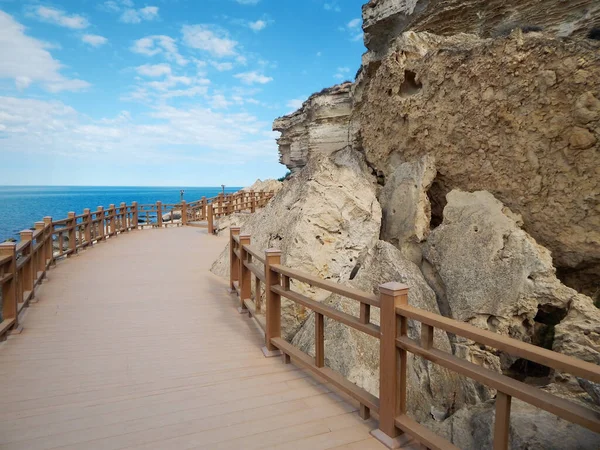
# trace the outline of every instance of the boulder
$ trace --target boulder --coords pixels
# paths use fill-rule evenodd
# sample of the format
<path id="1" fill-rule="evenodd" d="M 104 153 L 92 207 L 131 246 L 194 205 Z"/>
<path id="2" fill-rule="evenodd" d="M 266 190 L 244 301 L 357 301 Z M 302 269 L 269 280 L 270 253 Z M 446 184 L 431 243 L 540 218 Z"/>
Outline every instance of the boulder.
<path id="1" fill-rule="evenodd" d="M 549 450 L 594 450 L 600 448 L 600 435 L 580 426 L 571 423 L 514 398 L 511 405 L 509 448 L 514 449 Z M 458 411 L 453 416 L 442 422 L 430 420 L 426 425 L 435 432 L 463 450 L 479 450 L 483 448 L 493 448 L 495 416 L 495 399 L 476 406 L 471 406 Z"/>
<path id="2" fill-rule="evenodd" d="M 445 417 L 466 403 L 474 403 L 481 400 L 475 384 L 423 359 L 409 354 L 409 370 L 408 407 L 411 414 L 420 420 L 424 420 L 434 414 Z M 409 286 L 409 304 L 422 309 L 439 314 L 435 294 L 427 284 L 416 265 L 405 258 L 398 249 L 384 241 L 378 241 L 357 264 L 353 279 L 346 284 L 366 292 L 378 294 L 378 286 L 390 281 L 398 281 Z M 325 362 L 327 366 L 340 373 L 349 380 L 377 396 L 379 395 L 379 340 L 334 321 L 325 318 Z M 314 315 L 313 313 L 293 339 L 293 344 L 314 357 Z M 357 317 L 359 316 L 359 302 L 331 294 L 324 302 L 330 306 Z M 451 352 L 450 342 L 446 333 L 436 329 L 434 336 L 434 345 L 439 349 Z M 419 339 L 421 324 L 410 320 L 408 335 L 414 339 Z M 378 325 L 380 321 L 379 308 L 371 308 L 371 322 Z"/>
<path id="3" fill-rule="evenodd" d="M 167 221 L 176 220 L 176 221 L 181 220 L 182 216 L 181 210 L 174 210 L 171 212 L 169 212 L 162 215 L 162 219 L 163 221 Z"/>
<path id="4" fill-rule="evenodd" d="M 283 188 L 267 206 L 254 214 L 242 225 L 242 232 L 250 234 L 253 246 L 260 251 L 270 248 L 279 248 L 282 252 L 282 263 L 299 270 L 341 283 L 347 282 L 360 257 L 373 247 L 378 240 L 381 221 L 381 209 L 376 197 L 375 181 L 360 154 L 349 149 L 345 149 L 329 155 L 315 155 L 304 169 L 285 183 Z M 287 337 L 293 336 L 307 317 L 305 308 L 286 301 L 283 306 L 282 326 Z M 222 276 L 228 276 L 228 247 L 213 265 L 212 272 Z M 297 285 L 298 290 L 321 302 L 328 296 L 326 292 L 303 285 Z"/>
<path id="5" fill-rule="evenodd" d="M 440 308 L 447 316 L 470 323 L 475 326 L 577 357 L 598 362 L 600 315 L 590 299 L 563 285 L 556 277 L 550 252 L 521 229 L 522 221 L 491 194 L 484 191 L 469 193 L 455 190 L 448 194 L 443 223 L 431 233 L 423 247 L 424 264 L 429 268 L 425 272 L 436 287 Z M 545 367 L 501 353 L 496 353 L 464 339 L 456 339 L 455 350 L 457 355 L 495 370 L 499 370 L 522 379 L 529 377 L 548 377 L 553 374 Z"/>
<path id="6" fill-rule="evenodd" d="M 435 162 L 433 158 L 427 155 L 414 162 L 402 163 L 386 181 L 385 185 L 381 191 L 379 197 L 383 212 L 381 239 L 391 243 L 401 250 L 405 257 L 417 264 L 421 263 L 421 253 L 419 245 L 430 234 L 431 206 L 427 193 L 436 175 Z"/>
<path id="7" fill-rule="evenodd" d="M 586 36 L 595 27 L 600 26 L 600 4 L 593 0 L 570 2 L 555 0 L 544 1 L 542 8 L 537 1 L 507 0 L 474 0 L 467 2 L 460 0 L 370 0 L 363 8 L 365 44 L 371 52 L 385 52 L 388 42 L 405 31 L 426 31 L 441 35 L 454 35 L 460 33 L 472 33 L 485 37 L 505 35 L 517 27 L 525 31 L 536 31 L 540 30 L 559 36 Z"/>
<path id="8" fill-rule="evenodd" d="M 278 141 L 280 157 L 280 162 L 288 167 L 294 173 L 306 165 L 308 159 L 311 154 L 328 154 L 344 148 L 349 145 L 348 127 L 351 109 L 351 98 L 350 94 L 352 83 L 344 83 L 314 94 L 295 112 L 286 116 L 276 119 L 273 125 L 273 129 L 282 133 Z"/>

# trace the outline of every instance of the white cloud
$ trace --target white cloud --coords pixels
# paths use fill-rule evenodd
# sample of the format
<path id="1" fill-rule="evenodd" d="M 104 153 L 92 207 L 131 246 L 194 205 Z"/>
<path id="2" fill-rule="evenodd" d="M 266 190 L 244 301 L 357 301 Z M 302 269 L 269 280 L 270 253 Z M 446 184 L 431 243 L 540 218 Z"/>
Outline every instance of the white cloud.
<path id="1" fill-rule="evenodd" d="M 162 63 L 164 64 L 159 64 L 153 65 L 147 64 L 140 66 L 136 67 L 137 73 L 143 76 L 150 77 L 158 77 L 172 74 L 171 65 Z"/>
<path id="2" fill-rule="evenodd" d="M 0 78 L 13 79 L 18 89 L 26 89 L 33 83 L 39 83 L 48 91 L 52 92 L 67 91 L 75 91 L 87 88 L 90 84 L 82 80 L 68 78 L 61 74 L 62 65 L 59 61 L 55 60 L 47 50 L 48 44 L 25 35 L 25 29 L 21 24 L 14 20 L 12 16 L 0 11 L 0 62 Z"/>
<path id="3" fill-rule="evenodd" d="M 244 84 L 252 85 L 253 84 L 266 84 L 274 80 L 272 78 L 266 76 L 255 71 L 241 73 L 234 75 L 234 77 L 241 80 Z"/>
<path id="4" fill-rule="evenodd" d="M 254 31 L 257 32 L 262 30 L 267 27 L 267 22 L 263 20 L 258 20 L 254 22 L 249 22 L 248 26 Z"/>
<path id="5" fill-rule="evenodd" d="M 334 77 L 341 80 L 347 78 L 350 72 L 350 68 L 346 67 L 338 67 L 337 70 L 336 75 L 335 73 Z"/>
<path id="6" fill-rule="evenodd" d="M 220 63 L 215 61 L 211 61 L 211 65 L 219 71 L 229 71 L 233 69 L 233 63 L 229 62 Z"/>
<path id="7" fill-rule="evenodd" d="M 119 20 L 122 22 L 135 24 L 140 23 L 145 20 L 146 21 L 150 21 L 158 18 L 158 14 L 159 8 L 155 6 L 147 6 L 140 9 L 126 9 L 121 16 Z"/>
<path id="8" fill-rule="evenodd" d="M 355 29 L 361 26 L 362 22 L 363 21 L 359 18 L 355 18 L 348 23 L 347 26 L 350 29 Z"/>
<path id="9" fill-rule="evenodd" d="M 132 52 L 148 56 L 154 56 L 159 54 L 163 54 L 167 60 L 176 62 L 178 65 L 183 66 L 187 65 L 189 61 L 179 53 L 175 39 L 164 35 L 155 35 L 139 39 L 135 41 L 130 49 Z"/>
<path id="10" fill-rule="evenodd" d="M 220 94 L 215 94 L 211 99 L 210 104 L 213 109 L 224 109 L 229 108 L 227 107 L 231 105 L 231 102 L 227 101 L 224 95 Z"/>
<path id="11" fill-rule="evenodd" d="M 224 57 L 236 55 L 236 48 L 239 43 L 234 40 L 230 39 L 228 33 L 224 30 L 215 26 L 205 25 L 185 25 L 182 27 L 183 41 L 189 47 L 205 51 L 216 57 Z"/>
<path id="12" fill-rule="evenodd" d="M 324 3 L 324 9 L 329 11 L 340 12 L 341 12 L 341 8 L 339 6 L 336 1 L 335 1 L 328 3 Z"/>
<path id="13" fill-rule="evenodd" d="M 83 29 L 89 26 L 89 23 L 85 17 L 76 14 L 70 15 L 61 10 L 55 8 L 42 6 L 37 6 L 37 7 L 30 9 L 29 15 L 34 17 L 41 21 L 72 29 Z"/>
<path id="14" fill-rule="evenodd" d="M 108 42 L 108 39 L 102 36 L 98 35 L 89 34 L 85 34 L 81 38 L 83 42 L 93 46 L 96 47 L 102 46 Z"/>
<path id="15" fill-rule="evenodd" d="M 216 162 L 229 161 L 233 164 L 240 164 L 259 157 L 263 158 L 276 154 L 275 142 L 269 133 L 270 123 L 261 121 L 248 113 L 229 114 L 219 113 L 205 107 L 174 108 L 163 104 L 154 106 L 146 118 L 135 120 L 128 111 L 123 111 L 113 118 L 106 118 L 94 121 L 64 103 L 9 97 L 0 97 L 0 127 L 3 133 L 3 151 L 19 154 L 37 154 L 60 155 L 89 160 L 113 161 L 116 156 L 126 161 L 156 164 L 166 161 L 189 161 Z"/>
<path id="16" fill-rule="evenodd" d="M 305 100 L 301 99 L 292 99 L 287 102 L 286 106 L 292 110 L 290 111 L 294 111 L 302 107 L 303 104 Z"/>

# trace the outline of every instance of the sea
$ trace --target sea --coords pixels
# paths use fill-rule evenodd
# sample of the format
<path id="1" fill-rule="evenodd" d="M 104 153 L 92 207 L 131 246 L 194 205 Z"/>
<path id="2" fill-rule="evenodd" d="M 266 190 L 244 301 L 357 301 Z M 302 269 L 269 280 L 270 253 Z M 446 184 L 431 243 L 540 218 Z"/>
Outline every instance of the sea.
<path id="1" fill-rule="evenodd" d="M 130 204 L 135 200 L 140 204 L 150 204 L 159 201 L 172 204 L 180 202 L 180 190 L 184 191 L 183 198 L 188 202 L 199 200 L 204 196 L 208 198 L 216 196 L 222 191 L 222 187 L 106 187 L 72 186 L 0 186 L 0 243 L 10 238 L 18 239 L 20 231 L 33 227 L 36 221 L 41 221 L 45 216 L 49 216 L 56 220 L 65 219 L 70 211 L 81 214 L 86 207 L 95 211 L 99 205 L 106 208 L 111 204 L 119 205 L 122 201 Z M 242 188 L 225 186 L 225 193 L 230 193 L 238 191 Z"/>

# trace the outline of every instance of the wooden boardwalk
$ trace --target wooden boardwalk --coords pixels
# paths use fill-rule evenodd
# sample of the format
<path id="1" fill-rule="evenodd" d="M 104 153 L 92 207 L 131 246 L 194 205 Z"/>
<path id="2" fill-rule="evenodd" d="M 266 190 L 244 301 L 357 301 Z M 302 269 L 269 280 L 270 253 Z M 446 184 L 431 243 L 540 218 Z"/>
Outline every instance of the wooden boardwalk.
<path id="1" fill-rule="evenodd" d="M 204 229 L 184 227 L 128 232 L 56 264 L 23 317 L 23 332 L 0 344 L 0 449 L 121 449 L 125 448 L 164 449 L 240 449 L 273 448 L 296 449 L 382 449 L 386 448 L 368 434 L 377 424 L 373 421 L 363 422 L 355 412 L 358 406 L 332 392 L 328 384 L 315 381 L 307 372 L 283 363 L 280 358 L 264 358 L 260 348 L 264 341 L 253 321 L 237 313 L 238 302 L 226 292 L 227 283 L 208 272 L 211 263 L 225 246 L 226 239 L 209 236 Z"/>

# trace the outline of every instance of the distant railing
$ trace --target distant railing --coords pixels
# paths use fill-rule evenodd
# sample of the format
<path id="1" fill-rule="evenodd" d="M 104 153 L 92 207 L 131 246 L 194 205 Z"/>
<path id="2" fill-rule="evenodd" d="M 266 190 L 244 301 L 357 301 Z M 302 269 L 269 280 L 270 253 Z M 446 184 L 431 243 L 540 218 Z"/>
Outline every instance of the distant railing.
<path id="1" fill-rule="evenodd" d="M 55 221 L 50 217 L 46 217 L 40 222 L 36 222 L 33 230 L 25 230 L 20 233 L 20 243 L 6 242 L 0 244 L 0 286 L 2 310 L 0 325 L 0 340 L 5 339 L 8 332 L 16 332 L 20 330 L 18 320 L 19 313 L 35 298 L 35 290 L 45 277 L 48 270 L 58 259 L 74 255 L 80 250 L 127 232 L 140 229 L 190 225 L 194 222 L 206 221 L 209 233 L 215 233 L 214 219 L 242 211 L 254 212 L 258 208 L 264 207 L 273 196 L 273 192 L 240 191 L 234 194 L 220 194 L 213 198 L 206 198 L 190 203 L 183 201 L 178 204 L 164 204 L 159 201 L 154 204 L 138 205 L 136 201 L 129 205 L 122 203 L 117 207 L 112 204 L 106 209 L 99 206 L 95 212 L 85 208 L 83 214 L 69 213 L 67 218 Z"/>
<path id="2" fill-rule="evenodd" d="M 460 358 L 434 347 L 434 329 L 437 328 L 519 357 L 595 382 L 600 384 L 600 366 L 529 344 L 410 306 L 408 302 L 409 287 L 393 282 L 381 285 L 377 296 L 322 279 L 281 265 L 281 252 L 273 248 L 262 253 L 251 247 L 251 235 L 240 234 L 240 228 L 230 228 L 230 289 L 240 297 L 239 312 L 249 312 L 265 333 L 264 356 L 282 355 L 285 363 L 290 363 L 290 357 L 319 376 L 327 380 L 360 403 L 360 417 L 368 419 L 372 410 L 379 415 L 379 429 L 373 431 L 373 435 L 390 448 L 397 448 L 400 435 L 405 433 L 429 449 L 458 449 L 453 445 L 407 415 L 407 356 L 409 352 L 477 381 L 497 390 L 494 441 L 494 450 L 508 450 L 511 399 L 514 397 L 600 434 L 600 413 Z M 380 341 L 380 385 L 378 398 L 345 378 L 325 365 L 324 335 L 324 316 L 381 340 Z M 281 338 L 281 300 L 282 296 L 315 312 L 315 358 L 311 357 Z M 356 317 L 314 300 L 291 289 L 291 279 L 360 302 L 360 316 Z M 408 319 L 421 322 L 421 337 L 419 341 L 408 338 Z M 372 324 L 370 318 L 371 307 L 380 308 L 380 325 Z M 261 303 L 261 282 L 265 291 L 265 309 Z M 252 300 L 252 278 L 255 283 L 255 294 Z"/>

